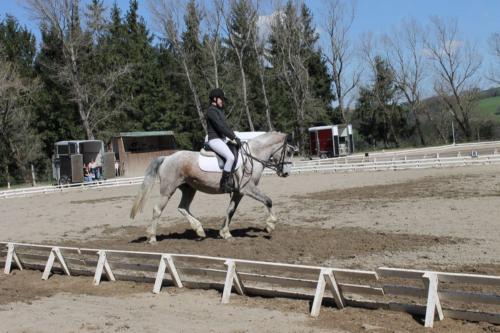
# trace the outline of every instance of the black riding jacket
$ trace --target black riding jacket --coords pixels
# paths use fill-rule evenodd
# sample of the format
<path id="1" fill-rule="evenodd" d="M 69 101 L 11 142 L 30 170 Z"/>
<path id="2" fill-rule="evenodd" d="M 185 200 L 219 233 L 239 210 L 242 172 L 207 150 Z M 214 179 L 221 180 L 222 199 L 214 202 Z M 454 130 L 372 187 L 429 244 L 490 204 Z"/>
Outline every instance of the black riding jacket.
<path id="1" fill-rule="evenodd" d="M 209 140 L 217 138 L 223 139 L 226 137 L 232 140 L 236 138 L 235 134 L 228 124 L 223 110 L 220 109 L 213 105 L 210 105 L 206 112 L 208 139 Z"/>

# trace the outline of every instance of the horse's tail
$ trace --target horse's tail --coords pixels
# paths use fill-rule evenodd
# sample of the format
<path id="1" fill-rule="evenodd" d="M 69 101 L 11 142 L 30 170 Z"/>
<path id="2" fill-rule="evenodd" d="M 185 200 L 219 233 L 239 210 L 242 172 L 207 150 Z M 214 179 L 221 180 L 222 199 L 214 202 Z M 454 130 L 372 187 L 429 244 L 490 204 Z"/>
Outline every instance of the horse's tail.
<path id="1" fill-rule="evenodd" d="M 162 156 L 156 158 L 152 160 L 147 169 L 141 188 L 134 201 L 134 203 L 130 213 L 130 218 L 134 219 L 138 211 L 143 209 L 145 202 L 149 195 L 154 185 L 157 176 L 158 170 L 165 158 L 166 157 Z"/>

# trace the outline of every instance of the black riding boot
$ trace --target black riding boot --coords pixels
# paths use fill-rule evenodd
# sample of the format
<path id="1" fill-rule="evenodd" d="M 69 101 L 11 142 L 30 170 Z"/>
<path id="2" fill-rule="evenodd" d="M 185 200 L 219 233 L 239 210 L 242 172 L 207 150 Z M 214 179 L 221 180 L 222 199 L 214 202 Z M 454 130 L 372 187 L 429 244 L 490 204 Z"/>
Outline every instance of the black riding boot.
<path id="1" fill-rule="evenodd" d="M 223 171 L 222 176 L 220 182 L 220 191 L 224 193 L 229 193 L 233 192 L 234 188 L 233 190 L 232 174 L 231 172 Z"/>

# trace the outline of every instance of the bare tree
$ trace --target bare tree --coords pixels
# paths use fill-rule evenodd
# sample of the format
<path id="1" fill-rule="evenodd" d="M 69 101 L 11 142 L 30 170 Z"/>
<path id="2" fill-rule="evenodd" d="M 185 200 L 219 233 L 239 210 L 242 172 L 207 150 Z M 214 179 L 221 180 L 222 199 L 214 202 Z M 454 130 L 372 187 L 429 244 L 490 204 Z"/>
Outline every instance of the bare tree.
<path id="1" fill-rule="evenodd" d="M 253 31 L 256 24 L 257 16 L 257 11 L 255 6 L 251 0 L 229 0 L 229 4 L 227 7 L 225 2 L 218 2 L 218 5 L 222 5 L 231 9 L 228 11 L 221 8 L 220 10 L 223 16 L 224 24 L 229 43 L 231 49 L 237 57 L 240 74 L 244 110 L 246 114 L 249 127 L 251 131 L 255 131 L 248 103 L 247 80 L 245 70 L 245 55 L 251 50 L 253 42 L 251 39 L 254 37 Z M 246 15 L 244 22 L 237 22 L 237 10 L 239 9 L 243 10 L 243 14 Z M 238 26 L 242 31 L 237 31 L 236 23 L 244 23 Z"/>
<path id="2" fill-rule="evenodd" d="M 307 64 L 309 54 L 304 50 L 303 46 L 307 44 L 304 28 L 300 17 L 297 12 L 297 8 L 292 3 L 288 3 L 285 8 L 279 8 L 272 24 L 272 33 L 277 53 L 274 60 L 274 66 L 276 66 L 280 77 L 284 82 L 288 89 L 288 93 L 295 107 L 296 119 L 299 135 L 299 143 L 301 151 L 304 151 L 305 145 L 306 125 L 306 108 L 307 102 L 311 100 L 310 87 L 310 79 Z"/>
<path id="3" fill-rule="evenodd" d="M 150 2 L 150 9 L 158 24 L 162 31 L 164 37 L 172 47 L 182 67 L 192 94 L 199 118 L 205 132 L 207 134 L 207 127 L 206 122 L 200 101 L 198 90 L 193 79 L 193 69 L 189 61 L 191 57 L 183 46 L 181 41 L 182 14 L 185 10 L 185 5 L 182 1 L 168 0 L 154 0 Z"/>
<path id="4" fill-rule="evenodd" d="M 494 83 L 500 85 L 500 32 L 497 32 L 492 34 L 489 40 L 491 51 L 494 58 L 488 78 L 490 80 Z"/>
<path id="5" fill-rule="evenodd" d="M 437 94 L 445 104 L 448 112 L 450 112 L 467 139 L 472 139 L 471 119 L 472 113 L 477 97 L 478 74 L 481 64 L 481 57 L 470 45 L 461 38 L 456 21 L 444 22 L 441 18 L 433 17 L 431 20 L 430 32 L 426 34 L 424 41 L 427 52 L 434 66 L 435 79 L 434 84 L 434 89 Z"/>
<path id="6" fill-rule="evenodd" d="M 214 0 L 212 9 L 208 10 L 205 9 L 205 23 L 206 35 L 204 39 L 204 44 L 209 53 L 212 64 L 213 76 L 213 82 L 210 78 L 210 75 L 204 75 L 208 81 L 209 85 L 216 88 L 220 87 L 219 70 L 221 54 L 221 43 L 222 21 L 222 11 L 223 6 L 220 2 L 224 0 Z"/>
<path id="7" fill-rule="evenodd" d="M 420 139 L 421 144 L 425 146 L 425 141 L 420 120 L 421 115 L 424 111 L 422 103 L 423 87 L 423 83 L 426 73 L 426 64 L 423 53 L 423 31 L 416 21 L 412 20 L 410 21 L 403 21 L 400 28 L 394 30 L 391 35 L 387 35 L 383 38 L 387 53 L 387 57 L 395 74 L 395 80 L 397 88 L 402 94 L 404 100 L 415 120 L 415 126 Z"/>
<path id="8" fill-rule="evenodd" d="M 39 86 L 37 82 L 31 79 L 22 78 L 19 73 L 15 65 L 2 59 L 0 55 L 0 151 L 3 158 L 0 163 L 4 164 L 7 178 L 9 178 L 8 173 L 8 164 L 14 161 L 16 165 L 23 175 L 26 181 L 31 181 L 31 173 L 28 165 L 41 156 L 41 148 L 40 141 L 35 132 L 31 126 L 31 116 L 28 108 L 33 95 Z"/>
<path id="9" fill-rule="evenodd" d="M 334 85 L 334 94 L 338 103 L 338 109 L 344 121 L 348 121 L 347 109 L 348 105 L 346 98 L 359 84 L 362 72 L 361 68 L 353 68 L 351 60 L 354 58 L 354 50 L 349 35 L 355 16 L 355 5 L 354 1 L 347 2 L 340 0 L 333 0 L 329 2 L 327 14 L 323 28 L 326 30 L 329 40 L 329 54 L 326 54 L 326 58 L 331 67 L 332 78 Z"/>
<path id="10" fill-rule="evenodd" d="M 95 30 L 102 25 L 102 17 L 92 17 L 88 15 L 90 24 L 88 32 L 82 29 L 80 6 L 80 0 L 25 0 L 25 1 L 33 16 L 52 31 L 54 31 L 61 42 L 62 52 L 62 63 L 45 63 L 44 65 L 50 68 L 52 73 L 57 73 L 56 78 L 59 83 L 69 87 L 72 98 L 77 106 L 82 125 L 88 139 L 94 139 L 95 131 L 101 123 L 117 113 L 123 105 L 121 104 L 111 110 L 102 103 L 110 99 L 118 79 L 129 72 L 128 66 L 117 68 L 110 68 L 105 73 L 97 72 L 92 68 L 85 68 L 85 61 L 93 56 L 93 37 L 99 33 Z M 93 14 L 103 14 L 99 10 Z"/>
<path id="11" fill-rule="evenodd" d="M 256 24 L 253 32 L 253 48 L 258 64 L 258 73 L 261 85 L 262 94 L 264 99 L 266 121 L 269 131 L 273 130 L 270 113 L 270 104 L 268 98 L 266 86 L 266 65 L 267 61 L 266 56 L 266 45 L 267 41 L 259 36 L 259 28 Z"/>

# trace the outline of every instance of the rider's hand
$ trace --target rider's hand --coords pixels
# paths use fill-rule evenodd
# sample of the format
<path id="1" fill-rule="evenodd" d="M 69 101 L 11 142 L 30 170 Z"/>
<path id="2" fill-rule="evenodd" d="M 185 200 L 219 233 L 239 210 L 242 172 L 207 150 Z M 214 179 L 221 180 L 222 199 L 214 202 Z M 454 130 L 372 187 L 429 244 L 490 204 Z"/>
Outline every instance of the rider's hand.
<path id="1" fill-rule="evenodd" d="M 237 137 L 233 140 L 235 141 L 237 146 L 240 147 L 242 146 L 241 140 Z"/>

